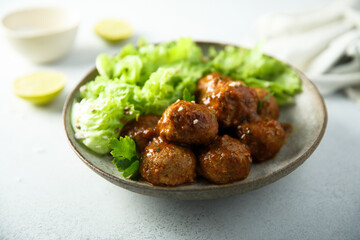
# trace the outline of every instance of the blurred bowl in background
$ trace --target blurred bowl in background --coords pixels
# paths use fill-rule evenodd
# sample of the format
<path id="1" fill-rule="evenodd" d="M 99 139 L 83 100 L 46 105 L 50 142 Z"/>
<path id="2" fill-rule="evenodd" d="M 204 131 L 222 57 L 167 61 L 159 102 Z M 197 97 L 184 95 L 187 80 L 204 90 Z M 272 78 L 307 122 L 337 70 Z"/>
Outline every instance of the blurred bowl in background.
<path id="1" fill-rule="evenodd" d="M 71 11 L 63 8 L 47 7 L 41 8 L 32 8 L 15 11 L 4 16 L 1 20 L 1 24 L 4 30 L 6 36 L 10 42 L 17 50 L 17 51 L 30 60 L 37 63 L 48 63 L 59 59 L 65 55 L 71 48 L 74 42 L 79 23 L 79 18 Z"/>

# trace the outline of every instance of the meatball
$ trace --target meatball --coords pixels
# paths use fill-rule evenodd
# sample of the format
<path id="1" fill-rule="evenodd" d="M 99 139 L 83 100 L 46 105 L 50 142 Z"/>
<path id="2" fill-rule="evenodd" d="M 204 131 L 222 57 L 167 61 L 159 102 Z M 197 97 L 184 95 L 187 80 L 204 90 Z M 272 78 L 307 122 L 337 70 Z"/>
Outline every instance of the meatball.
<path id="1" fill-rule="evenodd" d="M 237 130 L 237 134 L 241 142 L 249 146 L 251 154 L 254 160 L 254 161 L 261 162 L 269 159 L 274 158 L 281 148 L 286 142 L 289 134 L 291 130 L 290 125 L 283 125 L 279 122 L 275 120 L 270 120 L 268 121 L 263 121 L 251 123 L 244 123 L 238 126 Z M 286 126 L 285 130 L 283 126 Z"/>
<path id="2" fill-rule="evenodd" d="M 210 145 L 204 149 L 200 151 L 200 154 L 198 156 L 198 164 L 197 169 L 198 173 L 210 181 L 217 184 L 222 184 L 229 183 L 240 180 L 245 179 L 249 174 L 251 166 L 252 160 L 250 152 L 247 146 L 243 144 L 237 139 L 231 137 L 227 135 L 219 137 Z"/>
<path id="3" fill-rule="evenodd" d="M 254 88 L 257 94 L 258 100 L 261 101 L 266 97 L 267 98 L 266 100 L 262 102 L 261 106 L 259 106 L 258 113 L 263 119 L 271 119 L 276 120 L 279 118 L 280 112 L 279 107 L 275 98 L 276 97 L 270 96 L 270 92 L 264 89 L 260 88 Z"/>
<path id="4" fill-rule="evenodd" d="M 163 114 L 158 124 L 159 131 L 161 137 L 169 141 L 190 144 L 207 144 L 213 140 L 217 136 L 218 130 L 218 123 L 214 113 L 212 112 L 206 107 L 202 105 L 186 101 L 180 100 L 168 107 Z"/>
<path id="5" fill-rule="evenodd" d="M 140 116 L 137 121 L 135 120 L 131 121 L 124 126 L 121 132 L 120 136 L 128 136 L 132 138 L 135 142 L 137 146 L 138 152 L 142 152 L 152 139 L 158 136 L 157 125 L 158 121 L 160 118 L 160 116 L 152 115 L 143 115 L 145 116 Z"/>
<path id="6" fill-rule="evenodd" d="M 214 73 L 209 74 L 198 81 L 196 92 L 195 94 L 198 100 L 204 97 L 209 93 L 212 93 L 214 90 L 216 86 L 219 81 L 231 81 L 232 79 L 215 72 L 216 73 Z"/>
<path id="7" fill-rule="evenodd" d="M 257 116 L 257 108 L 258 102 L 255 90 L 243 85 L 243 83 L 239 81 L 229 81 L 218 81 L 214 89 L 206 94 L 199 94 L 203 97 L 198 98 L 198 102 L 205 105 L 210 109 L 214 111 L 219 123 L 220 127 L 229 127 L 236 126 L 243 122 L 247 120 L 252 121 L 251 119 Z"/>
<path id="8" fill-rule="evenodd" d="M 188 148 L 164 141 L 160 138 L 155 138 L 145 149 L 145 150 L 141 156 L 140 173 L 143 178 L 155 185 L 176 185 L 193 182 L 196 176 L 196 158 L 192 151 Z"/>

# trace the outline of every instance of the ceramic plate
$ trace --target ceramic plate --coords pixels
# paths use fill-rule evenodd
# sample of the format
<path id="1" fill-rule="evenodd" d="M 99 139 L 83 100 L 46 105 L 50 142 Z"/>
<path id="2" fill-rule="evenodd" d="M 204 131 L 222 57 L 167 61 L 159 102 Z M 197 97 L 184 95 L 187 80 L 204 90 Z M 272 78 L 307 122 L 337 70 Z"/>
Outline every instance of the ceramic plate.
<path id="1" fill-rule="evenodd" d="M 158 187 L 145 182 L 128 180 L 123 178 L 111 161 L 111 156 L 106 156 L 98 155 L 89 150 L 81 143 L 75 139 L 73 130 L 71 124 L 71 111 L 73 100 L 79 98 L 79 88 L 87 82 L 93 80 L 98 73 L 94 68 L 73 90 L 68 97 L 65 104 L 63 112 L 63 117 L 66 134 L 71 146 L 80 159 L 95 172 L 112 183 L 121 187 L 137 193 L 164 198 L 189 200 L 194 199 L 207 199 L 224 197 L 236 194 L 240 194 L 257 189 L 273 182 L 285 176 L 293 171 L 303 163 L 315 150 L 319 144 L 325 132 L 327 121 L 327 114 L 325 105 L 322 97 L 312 82 L 301 72 L 297 71 L 303 85 L 303 92 L 296 96 L 294 104 L 281 108 L 280 121 L 290 123 L 293 127 L 293 131 L 285 145 L 275 159 L 270 160 L 259 164 L 253 164 L 248 178 L 242 181 L 223 185 L 215 185 L 202 180 L 194 184 L 174 187 Z M 197 42 L 197 44 L 207 52 L 207 48 L 212 45 L 222 49 L 225 44 Z"/>

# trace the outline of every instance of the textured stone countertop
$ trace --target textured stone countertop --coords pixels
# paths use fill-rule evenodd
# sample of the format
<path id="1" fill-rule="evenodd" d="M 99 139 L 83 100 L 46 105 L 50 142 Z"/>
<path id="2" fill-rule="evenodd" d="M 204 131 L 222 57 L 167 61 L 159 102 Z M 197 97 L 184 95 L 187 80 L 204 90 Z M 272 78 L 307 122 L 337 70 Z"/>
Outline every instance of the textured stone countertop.
<path id="1" fill-rule="evenodd" d="M 177 201 L 154 198 L 133 193 L 113 185 L 94 173 L 77 158 L 67 142 L 62 124 L 61 112 L 65 97 L 74 86 L 94 65 L 96 55 L 102 52 L 116 53 L 123 44 L 109 46 L 95 35 L 92 28 L 99 19 L 106 16 L 118 16 L 128 21 L 135 28 L 135 36 L 126 42 L 136 42 L 137 37 L 144 36 L 151 42 L 174 39 L 180 36 L 190 36 L 194 39 L 238 43 L 258 17 L 268 12 L 303 9 L 324 0 L 289 1 L 285 0 L 219 1 L 76 1 L 65 0 L 60 3 L 77 9 L 82 20 L 74 48 L 66 58 L 56 63 L 47 65 L 32 65 L 14 52 L 1 34 L 0 39 L 0 123 L 0 239 L 201 239 L 360 239 L 360 108 L 340 93 L 325 98 L 329 116 L 327 131 L 319 147 L 305 163 L 289 175 L 272 184 L 252 192 L 223 199 L 203 201 Z M 14 78 L 40 69 L 53 69 L 65 73 L 68 79 L 66 88 L 56 100 L 47 106 L 36 107 L 14 96 L 11 85 Z M 6 1 L 0 0 L 0 15 L 18 7 L 29 6 L 29 1 Z M 33 0 L 31 6 L 57 3 Z"/>

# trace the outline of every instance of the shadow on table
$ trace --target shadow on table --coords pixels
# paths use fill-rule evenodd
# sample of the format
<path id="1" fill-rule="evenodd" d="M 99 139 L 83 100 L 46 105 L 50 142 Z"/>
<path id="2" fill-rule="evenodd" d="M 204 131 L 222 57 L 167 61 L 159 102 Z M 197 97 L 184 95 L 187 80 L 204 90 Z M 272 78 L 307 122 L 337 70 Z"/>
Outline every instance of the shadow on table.
<path id="1" fill-rule="evenodd" d="M 33 107 L 40 111 L 45 111 L 49 113 L 60 114 L 62 113 L 63 107 L 67 96 L 69 92 L 68 93 L 67 89 L 64 89 L 54 100 L 47 104 L 41 105 L 33 105 Z"/>
<path id="2" fill-rule="evenodd" d="M 300 184 L 298 180 L 301 174 L 298 170 L 298 176 L 288 176 L 272 184 L 252 192 L 220 199 L 193 201 L 187 201 L 163 199 L 141 196 L 134 194 L 131 201 L 135 208 L 140 208 L 143 220 L 156 222 L 157 219 L 151 220 L 154 216 L 162 219 L 161 223 L 170 223 L 164 227 L 169 228 L 173 230 L 175 235 L 177 230 L 176 226 L 181 226 L 189 229 L 189 234 L 199 231 L 198 229 L 208 229 L 210 233 L 220 231 L 227 229 L 231 230 L 238 227 L 243 223 L 243 227 L 248 226 L 250 220 L 254 223 L 259 223 L 263 221 L 264 213 L 268 216 L 274 214 L 279 209 L 287 206 L 281 206 L 284 202 L 285 192 L 293 191 Z M 236 224 L 233 222 L 236 218 L 238 222 Z M 155 222 L 153 227 L 157 227 Z"/>

